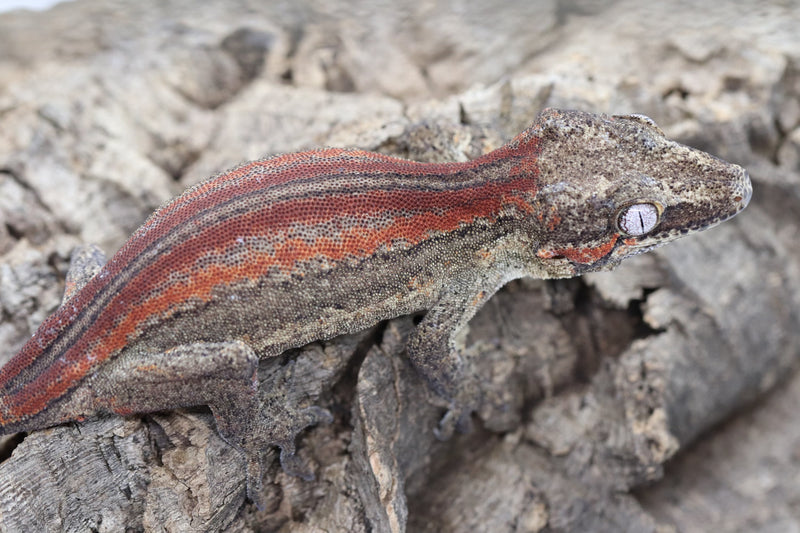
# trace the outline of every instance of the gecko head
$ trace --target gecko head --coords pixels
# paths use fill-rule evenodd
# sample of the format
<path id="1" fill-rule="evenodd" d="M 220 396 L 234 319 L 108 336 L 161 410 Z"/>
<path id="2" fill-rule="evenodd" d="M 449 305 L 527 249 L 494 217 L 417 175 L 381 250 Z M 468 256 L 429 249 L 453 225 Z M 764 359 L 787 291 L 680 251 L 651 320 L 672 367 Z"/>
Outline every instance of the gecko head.
<path id="1" fill-rule="evenodd" d="M 538 163 L 540 188 L 536 196 L 532 229 L 538 242 L 537 259 L 548 277 L 568 277 L 591 271 L 611 269 L 626 257 L 644 252 L 683 236 L 711 227 L 734 216 L 748 204 L 753 189 L 745 169 L 702 152 L 669 140 L 652 120 L 642 115 L 611 116 L 549 109 L 542 112 L 537 121 L 540 152 Z"/>

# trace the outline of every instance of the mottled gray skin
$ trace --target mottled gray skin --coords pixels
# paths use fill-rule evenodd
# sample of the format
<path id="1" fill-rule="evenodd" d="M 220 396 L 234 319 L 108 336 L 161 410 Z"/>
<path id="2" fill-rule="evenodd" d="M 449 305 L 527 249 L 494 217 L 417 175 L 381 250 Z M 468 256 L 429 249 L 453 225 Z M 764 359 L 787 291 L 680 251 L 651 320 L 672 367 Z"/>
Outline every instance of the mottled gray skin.
<path id="1" fill-rule="evenodd" d="M 523 162 L 536 176 L 536 189 L 521 195 L 524 205 L 510 203 L 488 218 L 480 218 L 449 232 L 433 233 L 415 245 L 397 244 L 360 261 L 343 261 L 332 268 L 315 259 L 302 266 L 304 275 L 268 278 L 258 288 L 246 283 L 226 285 L 209 304 L 183 307 L 180 314 L 153 323 L 109 364 L 27 424 L 28 430 L 99 412 L 148 412 L 190 405 L 210 405 L 221 435 L 247 455 L 249 497 L 259 503 L 262 458 L 266 445 L 280 445 L 283 468 L 304 475 L 294 458 L 294 436 L 305 427 L 331 416 L 319 408 L 302 410 L 256 394 L 258 360 L 313 341 L 360 330 L 387 318 L 427 310 L 407 348 L 412 361 L 450 408 L 437 431 L 445 439 L 458 424 L 464 426 L 481 401 L 479 378 L 460 356 L 454 339 L 475 313 L 504 283 L 520 277 L 561 278 L 614 267 L 625 258 L 728 219 L 747 206 L 751 193 L 750 179 L 742 168 L 666 139 L 660 129 L 648 118 L 637 115 L 612 117 L 571 111 L 544 110 L 534 125 L 507 145 L 469 168 L 454 165 L 450 174 L 405 177 L 388 172 L 365 179 L 364 186 L 379 190 L 408 185 L 410 179 L 423 188 L 479 188 L 485 183 L 506 178 Z M 654 226 L 638 236 L 621 230 L 620 217 L 633 205 L 649 206 L 658 215 Z M 103 259 L 95 253 L 83 253 L 74 263 L 69 294 L 75 294 L 100 267 Z M 323 175 L 313 183 L 314 194 L 321 194 L 348 176 L 342 173 Z M 263 195 L 302 194 L 301 184 L 291 189 L 268 189 Z M 179 245 L 182 231 L 198 231 L 184 226 L 169 238 Z M 171 246 L 166 238 L 159 253 Z M 410 164 L 397 159 L 398 169 Z"/>
<path id="2" fill-rule="evenodd" d="M 592 271 L 613 269 L 623 258 L 644 252 L 688 234 L 711 227 L 734 216 L 748 204 L 753 189 L 748 174 L 744 169 L 703 152 L 669 140 L 650 118 L 642 115 L 607 116 L 582 113 L 574 116 L 548 116 L 539 164 L 540 174 L 550 177 L 541 180 L 546 184 L 537 196 L 543 213 L 556 212 L 562 219 L 555 231 L 540 233 L 540 248 L 552 250 L 573 247 L 595 248 L 607 243 L 611 234 L 619 232 L 618 215 L 624 207 L 638 203 L 657 203 L 660 213 L 658 225 L 650 232 L 637 238 L 634 244 L 616 243 L 611 254 L 587 264 L 580 264 L 560 259 L 542 262 L 547 278 L 569 277 Z"/>

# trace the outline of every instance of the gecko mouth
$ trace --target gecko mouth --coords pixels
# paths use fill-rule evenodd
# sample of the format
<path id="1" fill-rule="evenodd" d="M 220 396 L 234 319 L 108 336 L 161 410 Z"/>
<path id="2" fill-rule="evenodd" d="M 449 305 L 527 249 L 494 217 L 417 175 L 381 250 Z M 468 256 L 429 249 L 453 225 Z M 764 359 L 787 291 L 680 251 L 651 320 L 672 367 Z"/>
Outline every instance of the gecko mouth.
<path id="1" fill-rule="evenodd" d="M 723 212 L 715 212 L 710 206 L 693 204 L 689 202 L 675 205 L 666 209 L 661 224 L 661 229 L 642 239 L 642 246 L 662 244 L 675 239 L 681 236 L 711 228 L 734 217 L 747 207 L 752 197 L 752 186 L 749 175 L 746 170 L 740 168 L 741 172 L 735 182 L 731 187 L 729 199 L 724 202 L 718 202 L 728 207 Z M 714 213 L 704 217 L 699 215 L 704 211 Z M 651 240 L 664 241 L 659 243 L 652 243 Z"/>
<path id="2" fill-rule="evenodd" d="M 742 199 L 735 208 L 727 212 L 703 219 L 697 219 L 690 223 L 681 222 L 680 218 L 669 227 L 659 232 L 651 234 L 647 239 L 666 239 L 671 240 L 687 234 L 706 230 L 714 227 L 724 222 L 733 218 L 745 208 L 747 204 L 743 196 Z"/>

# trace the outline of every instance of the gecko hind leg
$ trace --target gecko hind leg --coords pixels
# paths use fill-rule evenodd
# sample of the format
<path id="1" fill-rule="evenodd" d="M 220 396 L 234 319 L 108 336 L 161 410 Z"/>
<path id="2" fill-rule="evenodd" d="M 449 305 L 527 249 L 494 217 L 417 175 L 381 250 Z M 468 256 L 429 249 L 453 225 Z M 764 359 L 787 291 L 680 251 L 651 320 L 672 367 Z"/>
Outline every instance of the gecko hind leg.
<path id="1" fill-rule="evenodd" d="M 164 352 L 140 352 L 123 354 L 111 366 L 108 372 L 98 376 L 91 384 L 94 396 L 113 412 L 123 415 L 202 405 L 208 405 L 214 417 L 218 432 L 225 441 L 243 454 L 246 461 L 247 497 L 261 509 L 265 506 L 261 500 L 262 468 L 268 446 L 281 447 L 281 463 L 287 473 L 309 477 L 296 455 L 294 440 L 297 434 L 306 427 L 329 419 L 328 411 L 318 408 L 296 410 L 269 400 L 263 402 L 258 389 L 258 356 L 248 345 L 240 341 L 216 343 L 197 343 L 179 346 Z"/>

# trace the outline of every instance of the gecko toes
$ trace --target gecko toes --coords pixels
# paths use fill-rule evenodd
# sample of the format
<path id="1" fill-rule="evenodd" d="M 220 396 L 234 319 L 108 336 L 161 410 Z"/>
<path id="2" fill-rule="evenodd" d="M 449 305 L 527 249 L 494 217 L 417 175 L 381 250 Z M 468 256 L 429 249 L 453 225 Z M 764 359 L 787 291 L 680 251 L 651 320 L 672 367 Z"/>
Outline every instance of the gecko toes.
<path id="1" fill-rule="evenodd" d="M 450 439 L 454 433 L 455 425 L 452 414 L 452 411 L 448 411 L 440 421 L 437 427 L 433 431 L 436 438 L 441 441 L 445 441 Z"/>
<path id="2" fill-rule="evenodd" d="M 316 478 L 311 468 L 306 464 L 295 454 L 296 450 L 294 442 L 297 434 L 307 427 L 323 423 L 330 424 L 333 420 L 333 416 L 328 410 L 317 406 L 313 406 L 298 411 L 296 414 L 295 434 L 288 439 L 281 442 L 275 443 L 281 448 L 280 460 L 282 468 L 287 474 L 298 477 L 306 481 L 311 481 Z"/>
<path id="3" fill-rule="evenodd" d="M 301 458 L 295 454 L 293 449 L 291 452 L 283 448 L 281 448 L 280 460 L 283 471 L 292 476 L 297 477 L 306 481 L 312 481 L 315 479 L 315 475 L 310 466 L 303 462 Z"/>
<path id="4" fill-rule="evenodd" d="M 320 424 L 320 423 L 329 424 L 333 422 L 333 417 L 329 410 L 317 406 L 313 406 L 304 409 L 299 412 L 299 417 L 301 426 L 298 428 L 298 432 L 307 427 Z"/>
<path id="5" fill-rule="evenodd" d="M 436 438 L 442 441 L 448 440 L 452 437 L 454 432 L 463 433 L 468 433 L 472 431 L 473 425 L 471 415 L 474 410 L 473 408 L 463 408 L 451 407 L 442 418 L 437 426 L 433 431 Z"/>

